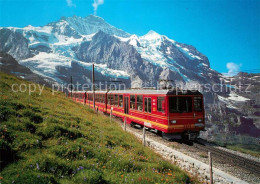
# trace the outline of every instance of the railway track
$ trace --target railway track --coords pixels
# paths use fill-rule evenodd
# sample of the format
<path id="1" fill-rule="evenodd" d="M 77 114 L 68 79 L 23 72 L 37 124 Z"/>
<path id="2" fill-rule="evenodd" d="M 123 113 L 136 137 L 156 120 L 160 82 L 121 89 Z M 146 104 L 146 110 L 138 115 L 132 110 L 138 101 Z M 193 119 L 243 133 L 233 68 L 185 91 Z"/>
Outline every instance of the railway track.
<path id="1" fill-rule="evenodd" d="M 218 164 L 220 160 L 225 162 L 227 164 L 231 164 L 229 165 L 235 166 L 249 172 L 255 176 L 260 177 L 260 163 L 246 158 L 220 149 L 213 146 L 202 143 L 200 140 L 195 142 L 187 141 L 172 141 L 166 140 L 159 136 L 153 132 L 149 131 L 147 131 L 147 135 L 148 135 L 157 141 L 162 142 L 166 145 L 171 146 L 173 145 L 173 142 L 179 143 L 181 145 L 188 148 L 194 148 L 197 150 L 205 152 L 211 152 L 213 157 L 213 160 L 217 160 Z M 127 125 L 127 128 L 134 130 L 139 133 L 142 134 L 142 129 L 139 127 L 132 127 L 129 125 Z M 121 125 L 123 120 L 119 119 L 118 119 Z"/>
<path id="2" fill-rule="evenodd" d="M 260 177 L 260 163 L 246 158 L 220 149 L 215 147 L 211 145 L 207 145 L 207 144 L 201 142 L 201 140 L 199 140 L 195 142 L 193 141 L 181 141 L 182 143 L 181 145 L 183 146 L 192 147 L 200 151 L 207 152 L 211 152 L 213 157 L 213 161 L 215 159 L 221 160 L 230 165 L 238 167 L 244 170 L 254 174 Z M 171 145 L 171 143 L 176 142 L 176 141 L 168 141 L 157 135 L 152 132 L 148 131 L 150 136 L 154 137 L 152 138 L 161 139 L 161 141 L 162 141 Z M 178 140 L 177 143 L 180 143 Z"/>
<path id="3" fill-rule="evenodd" d="M 214 160 L 214 156 L 218 158 L 219 159 L 223 160 L 227 163 L 232 164 L 230 165 L 236 166 L 248 171 L 257 175 L 260 176 L 260 163 L 251 160 L 243 157 L 226 151 L 201 143 L 195 143 L 194 141 L 193 146 L 193 147 L 206 152 L 211 152 Z"/>
<path id="4" fill-rule="evenodd" d="M 260 163 L 246 158 L 220 149 L 215 147 L 214 146 L 205 144 L 199 140 L 195 142 L 193 141 L 183 141 L 181 145 L 189 147 L 192 147 L 200 151 L 207 152 L 211 152 L 214 160 L 214 157 L 219 160 L 221 160 L 230 165 L 238 167 L 256 175 L 260 176 Z M 157 135 L 149 131 L 147 132 L 151 133 L 148 135 L 158 139 L 161 139 L 161 141 L 168 143 L 170 146 L 172 142 L 170 141 L 168 141 Z M 179 143 L 178 140 L 177 143 Z"/>

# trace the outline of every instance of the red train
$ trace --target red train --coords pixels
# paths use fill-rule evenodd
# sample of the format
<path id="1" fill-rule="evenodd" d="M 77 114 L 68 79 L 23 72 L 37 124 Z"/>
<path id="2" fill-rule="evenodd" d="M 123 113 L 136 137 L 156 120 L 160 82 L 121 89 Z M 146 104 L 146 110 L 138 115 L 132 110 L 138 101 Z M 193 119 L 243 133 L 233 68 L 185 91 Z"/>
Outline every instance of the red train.
<path id="1" fill-rule="evenodd" d="M 153 130 L 158 133 L 162 133 L 162 137 L 169 139 L 176 139 L 187 138 L 193 140 L 197 138 L 200 131 L 204 130 L 205 126 L 204 115 L 203 97 L 201 93 L 197 91 L 193 91 L 185 90 L 187 91 L 163 90 L 126 90 L 122 91 L 95 91 L 95 108 L 105 113 L 110 113 L 112 108 L 112 114 L 123 119 L 126 117 L 127 123 L 133 125 L 141 125 Z M 93 91 L 84 92 L 80 91 L 78 92 L 72 92 L 72 98 L 76 101 L 88 105 L 93 109 Z"/>

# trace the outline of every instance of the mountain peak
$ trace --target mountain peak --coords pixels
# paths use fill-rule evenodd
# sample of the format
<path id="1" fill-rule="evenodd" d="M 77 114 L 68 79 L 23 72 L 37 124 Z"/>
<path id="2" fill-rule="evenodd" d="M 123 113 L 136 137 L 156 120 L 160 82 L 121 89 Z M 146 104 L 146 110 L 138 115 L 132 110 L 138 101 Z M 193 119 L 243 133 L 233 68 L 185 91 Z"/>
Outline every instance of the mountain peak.
<path id="1" fill-rule="evenodd" d="M 152 30 L 151 29 L 148 33 L 143 36 L 144 37 L 147 39 L 156 39 L 161 38 L 161 35 L 156 32 Z"/>
<path id="2" fill-rule="evenodd" d="M 100 20 L 104 21 L 104 19 L 98 16 L 91 14 L 89 15 L 84 18 L 89 19 L 96 20 Z"/>
<path id="3" fill-rule="evenodd" d="M 153 30 L 151 30 L 146 34 L 150 34 L 150 35 L 154 34 L 159 35 L 158 33 Z"/>

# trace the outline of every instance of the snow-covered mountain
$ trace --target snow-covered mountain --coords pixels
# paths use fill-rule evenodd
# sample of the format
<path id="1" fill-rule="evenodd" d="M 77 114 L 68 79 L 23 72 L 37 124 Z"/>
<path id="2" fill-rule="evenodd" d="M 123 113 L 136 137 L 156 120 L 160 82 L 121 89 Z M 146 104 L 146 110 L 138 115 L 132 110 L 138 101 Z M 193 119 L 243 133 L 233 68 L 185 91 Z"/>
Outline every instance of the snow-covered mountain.
<path id="1" fill-rule="evenodd" d="M 152 31 L 143 36 L 132 35 L 107 23 L 102 18 L 91 15 L 84 18 L 76 16 L 70 17 L 63 17 L 57 21 L 41 27 L 28 26 L 23 28 L 16 28 L 12 27 L 0 29 L 0 37 L 1 45 L 0 50 L 10 54 L 22 64 L 30 68 L 33 72 L 50 78 L 60 83 L 66 82 L 69 75 L 68 71 L 73 72 L 75 66 L 80 67 L 84 73 L 88 73 L 91 68 L 90 64 L 96 63 L 96 71 L 102 76 L 108 78 L 126 79 L 128 86 L 136 87 L 147 86 L 156 86 L 159 79 L 172 79 L 184 82 L 195 81 L 202 83 L 208 82 L 209 79 L 212 82 L 218 82 L 218 73 L 210 68 L 209 62 L 206 56 L 197 51 L 195 47 L 188 45 L 179 43 L 167 37 Z M 80 82 L 89 81 L 90 75 L 81 73 L 83 74 L 76 79 Z"/>

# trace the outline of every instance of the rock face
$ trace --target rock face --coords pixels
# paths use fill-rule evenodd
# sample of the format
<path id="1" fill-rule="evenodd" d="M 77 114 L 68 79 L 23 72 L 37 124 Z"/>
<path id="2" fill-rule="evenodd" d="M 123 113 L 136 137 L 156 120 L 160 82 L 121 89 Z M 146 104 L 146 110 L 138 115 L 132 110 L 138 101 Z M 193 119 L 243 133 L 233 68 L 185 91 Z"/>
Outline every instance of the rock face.
<path id="1" fill-rule="evenodd" d="M 131 79 L 135 79 L 130 82 L 136 82 L 136 78 L 146 82 L 151 81 L 155 81 L 160 76 L 158 76 L 163 69 L 155 66 L 154 66 L 148 62 L 144 61 L 134 47 L 130 45 L 125 42 L 120 41 L 119 39 L 105 33 L 101 31 L 94 35 L 91 41 L 83 42 L 78 46 L 73 49 L 76 55 L 79 60 L 91 63 L 94 62 L 98 64 L 103 64 L 107 65 L 107 67 L 115 70 L 119 70 L 127 72 L 131 77 Z"/>
<path id="2" fill-rule="evenodd" d="M 23 35 L 18 32 L 12 31 L 6 28 L 4 28 L 0 30 L 0 52 L 7 52 L 13 56 L 15 58 L 21 60 L 19 59 L 24 59 L 32 56 L 28 48 L 28 41 Z"/>
<path id="3" fill-rule="evenodd" d="M 59 21 L 48 24 L 48 26 L 54 27 L 53 32 L 56 33 L 71 37 L 72 36 L 75 38 L 79 38 L 81 34 L 82 35 L 87 35 L 91 34 L 96 33 L 101 30 L 102 31 L 108 34 L 123 37 L 128 37 L 131 35 L 107 23 L 101 17 L 93 16 L 95 15 L 90 15 L 86 17 L 85 18 L 77 16 L 69 17 L 62 17 Z"/>
<path id="4" fill-rule="evenodd" d="M 47 78 L 43 78 L 43 77 L 38 75 L 34 73 L 28 68 L 24 66 L 19 64 L 12 56 L 6 53 L 2 52 L 0 52 L 0 71 L 18 76 L 26 80 L 42 84 L 49 86 L 55 81 L 52 80 Z"/>
<path id="5" fill-rule="evenodd" d="M 31 74 L 33 74 L 33 72 L 28 68 L 24 66 L 19 64 L 12 56 L 3 52 L 0 52 L 0 71 L 8 73 L 18 74 L 19 72 L 20 76 Z"/>

